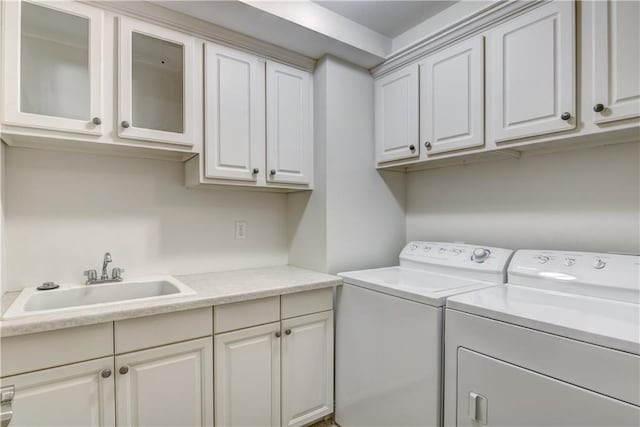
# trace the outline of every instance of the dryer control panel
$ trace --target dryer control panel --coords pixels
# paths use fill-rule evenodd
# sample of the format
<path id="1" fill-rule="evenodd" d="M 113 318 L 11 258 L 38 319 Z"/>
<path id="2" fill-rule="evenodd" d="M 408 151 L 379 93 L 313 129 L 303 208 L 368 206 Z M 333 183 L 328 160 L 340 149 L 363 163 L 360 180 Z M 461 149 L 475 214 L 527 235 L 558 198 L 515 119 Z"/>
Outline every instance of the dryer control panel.
<path id="1" fill-rule="evenodd" d="M 583 295 L 633 302 L 640 302 L 640 256 L 603 253 L 537 250 L 518 250 L 513 257 L 508 270 L 508 282 L 511 284 L 536 287 Z"/>

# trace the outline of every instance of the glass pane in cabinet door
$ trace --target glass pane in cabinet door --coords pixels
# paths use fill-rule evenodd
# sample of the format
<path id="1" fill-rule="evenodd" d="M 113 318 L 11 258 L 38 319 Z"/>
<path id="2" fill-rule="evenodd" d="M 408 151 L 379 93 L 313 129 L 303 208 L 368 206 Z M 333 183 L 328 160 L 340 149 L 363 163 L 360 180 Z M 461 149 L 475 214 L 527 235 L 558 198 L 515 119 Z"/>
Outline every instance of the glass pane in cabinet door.
<path id="1" fill-rule="evenodd" d="M 139 33 L 133 32 L 132 37 L 132 88 L 133 122 L 134 127 L 180 133 L 184 132 L 184 68 L 183 64 L 184 46 L 179 44 L 160 39 Z"/>
<path id="2" fill-rule="evenodd" d="M 83 120 L 88 120 L 90 115 L 89 39 L 90 24 L 89 19 L 23 1 L 21 7 L 20 92 L 21 111 L 26 113 Z"/>

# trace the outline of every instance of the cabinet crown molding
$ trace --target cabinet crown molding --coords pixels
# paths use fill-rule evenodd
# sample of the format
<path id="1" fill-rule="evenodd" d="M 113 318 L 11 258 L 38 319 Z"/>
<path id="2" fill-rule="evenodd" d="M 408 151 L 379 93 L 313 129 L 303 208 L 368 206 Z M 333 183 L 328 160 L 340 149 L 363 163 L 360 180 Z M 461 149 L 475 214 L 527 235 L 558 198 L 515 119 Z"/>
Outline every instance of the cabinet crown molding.
<path id="1" fill-rule="evenodd" d="M 374 78 L 381 77 L 417 61 L 436 51 L 482 32 L 518 15 L 547 3 L 552 0 L 498 0 L 488 6 L 430 34 L 413 44 L 399 50 L 387 57 L 385 61 L 369 70 Z"/>

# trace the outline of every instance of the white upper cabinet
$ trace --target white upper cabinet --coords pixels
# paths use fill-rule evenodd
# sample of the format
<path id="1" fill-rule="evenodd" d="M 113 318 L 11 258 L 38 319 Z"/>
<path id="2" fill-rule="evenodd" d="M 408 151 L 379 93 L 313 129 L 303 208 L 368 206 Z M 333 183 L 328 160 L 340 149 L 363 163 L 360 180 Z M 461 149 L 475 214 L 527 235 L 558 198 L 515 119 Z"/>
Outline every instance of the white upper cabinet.
<path id="1" fill-rule="evenodd" d="M 141 426 L 163 426 L 208 427 L 213 426 L 213 360 L 212 337 L 196 340 L 115 356 L 117 409 L 117 425 L 133 427 Z"/>
<path id="2" fill-rule="evenodd" d="M 254 56 L 221 46 L 207 43 L 205 47 L 205 176 L 209 178 L 225 178 L 256 181 L 260 173 L 264 175 L 265 159 L 265 61 Z"/>
<path id="3" fill-rule="evenodd" d="M 420 139 L 424 145 L 423 158 L 433 154 L 484 145 L 484 38 L 480 36 L 458 44 L 428 57 L 420 66 Z"/>
<path id="4" fill-rule="evenodd" d="M 9 1 L 3 3 L 5 16 L 3 28 L 4 48 L 4 123 L 13 125 L 93 135 L 102 135 L 103 127 L 103 11 L 75 2 L 30 2 Z"/>
<path id="5" fill-rule="evenodd" d="M 574 1 L 554 1 L 495 28 L 489 34 L 487 80 L 490 85 L 490 123 L 495 141 L 503 141 L 574 129 L 576 125 L 575 62 Z"/>
<path id="6" fill-rule="evenodd" d="M 375 135 L 376 157 L 377 163 L 414 158 L 419 156 L 418 121 L 419 96 L 418 87 L 418 65 L 414 64 L 375 81 Z"/>
<path id="7" fill-rule="evenodd" d="M 307 424 L 333 412 L 333 311 L 325 311 L 319 313 L 288 319 L 282 321 L 283 336 L 282 349 L 282 427 L 299 427 Z"/>
<path id="8" fill-rule="evenodd" d="M 593 48 L 593 119 L 595 123 L 604 123 L 612 121 L 640 116 L 640 1 L 624 1 L 604 0 L 590 2 L 582 7 L 593 7 L 593 31 L 592 36 Z"/>
<path id="9" fill-rule="evenodd" d="M 161 27 L 127 18 L 121 17 L 118 21 L 119 28 L 118 51 L 118 116 L 117 127 L 119 137 L 190 146 L 194 145 L 197 122 L 196 115 L 202 111 L 197 107 L 196 90 L 200 90 L 200 83 L 197 79 L 200 55 L 196 55 L 196 40 L 187 35 Z"/>
<path id="10" fill-rule="evenodd" d="M 312 180 L 313 169 L 312 100 L 312 79 L 309 73 L 287 66 L 269 61 L 266 68 L 266 73 L 267 163 L 268 182 L 298 184 L 310 184 Z"/>

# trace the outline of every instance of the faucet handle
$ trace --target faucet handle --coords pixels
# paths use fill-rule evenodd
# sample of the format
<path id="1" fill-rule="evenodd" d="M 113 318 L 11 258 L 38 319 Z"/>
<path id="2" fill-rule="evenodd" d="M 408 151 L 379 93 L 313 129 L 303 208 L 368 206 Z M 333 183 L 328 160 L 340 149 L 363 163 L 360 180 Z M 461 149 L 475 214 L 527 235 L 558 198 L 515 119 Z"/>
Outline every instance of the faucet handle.
<path id="1" fill-rule="evenodd" d="M 112 270 L 112 279 L 122 279 L 122 273 L 124 273 L 126 269 L 118 267 L 114 267 Z"/>
<path id="2" fill-rule="evenodd" d="M 95 269 L 92 269 L 84 271 L 84 275 L 87 276 L 87 282 L 89 282 L 97 280 L 97 272 Z"/>

